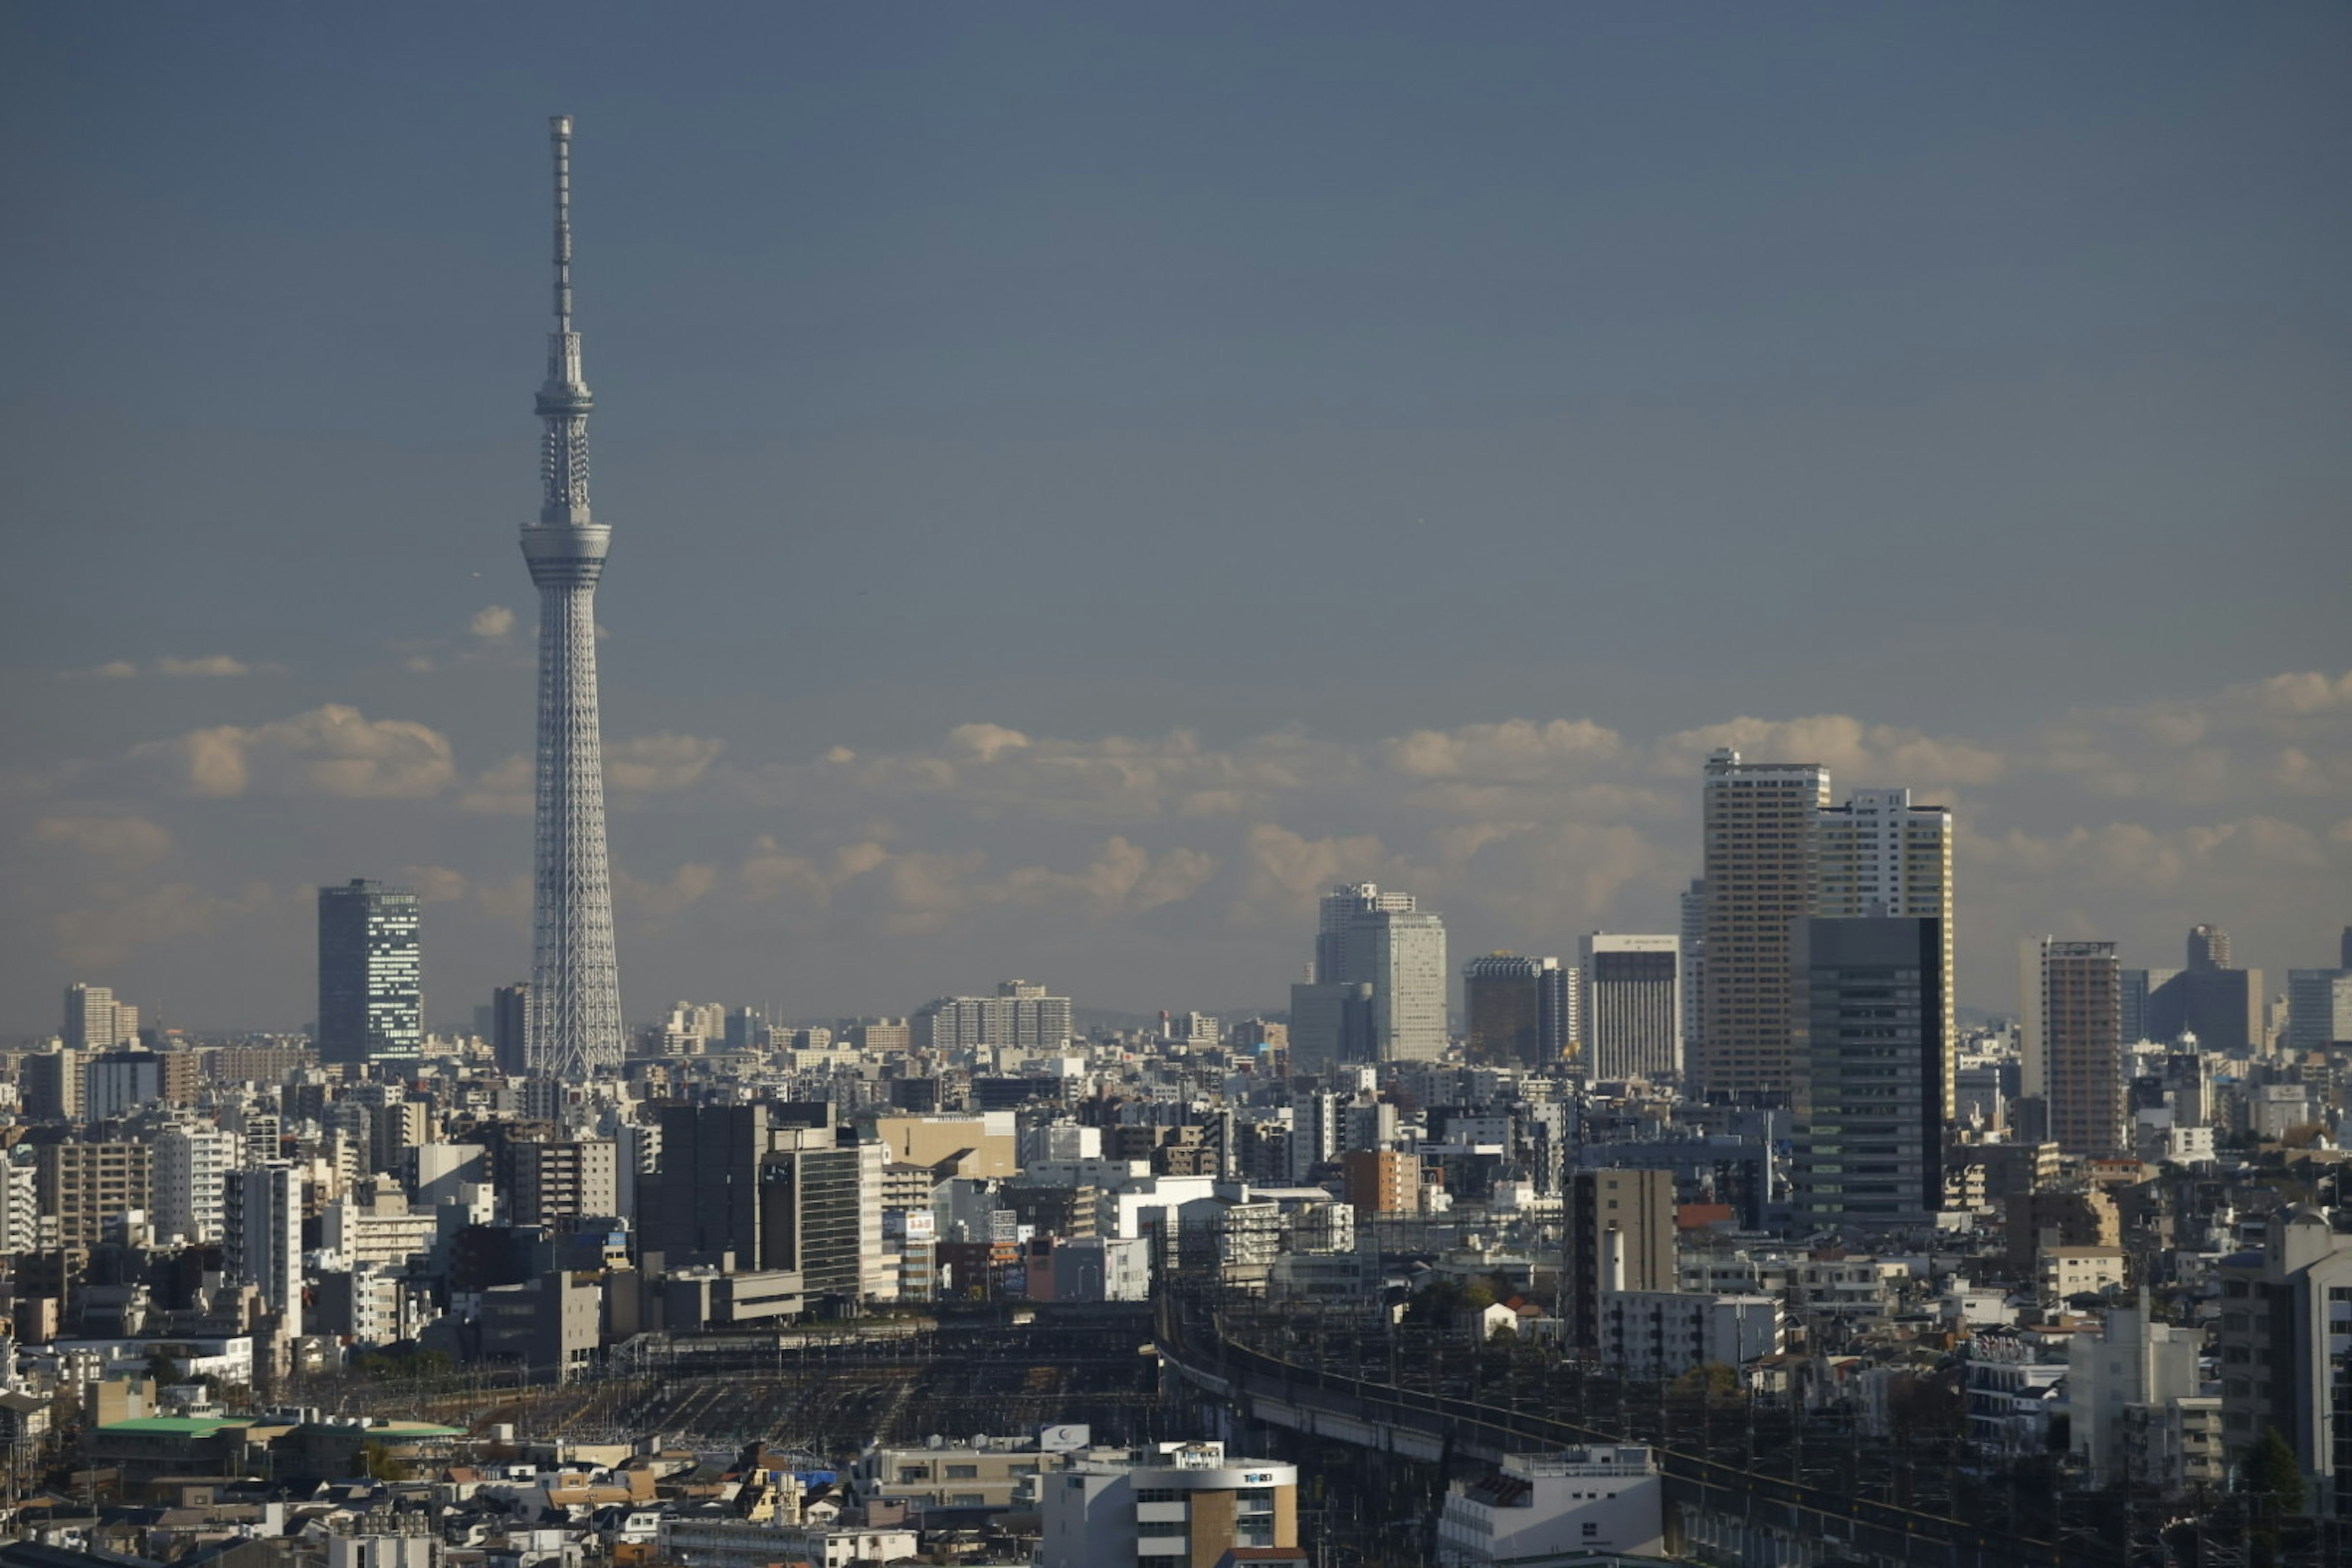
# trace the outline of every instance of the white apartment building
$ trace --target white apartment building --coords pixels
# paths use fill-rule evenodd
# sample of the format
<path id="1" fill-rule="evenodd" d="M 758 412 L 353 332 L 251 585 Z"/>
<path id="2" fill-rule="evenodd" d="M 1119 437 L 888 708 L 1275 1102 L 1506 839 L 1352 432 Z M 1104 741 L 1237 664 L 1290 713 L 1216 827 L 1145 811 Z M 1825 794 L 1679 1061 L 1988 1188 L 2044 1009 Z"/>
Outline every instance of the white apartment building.
<path id="1" fill-rule="evenodd" d="M 1996 1457 L 2038 1453 L 2045 1449 L 2053 1414 L 2058 1406 L 2060 1384 L 2069 1371 L 2067 1361 L 2054 1357 L 2043 1336 L 2029 1333 L 1986 1332 L 1970 1339 L 1963 1373 L 1969 1443 L 1980 1451 Z"/>
<path id="2" fill-rule="evenodd" d="M 920 1008 L 908 1021 L 914 1047 L 949 1053 L 985 1047 L 1057 1052 L 1076 1037 L 1071 998 L 1046 994 L 1045 986 L 1015 979 L 999 984 L 992 996 L 942 997 Z"/>
<path id="3" fill-rule="evenodd" d="M 37 1194 L 37 1173 L 28 1147 L 0 1153 L 0 1256 L 35 1250 L 41 1247 L 41 1215 Z"/>
<path id="4" fill-rule="evenodd" d="M 2062 1304 L 2076 1295 L 2102 1293 L 2110 1286 L 2124 1283 L 2126 1261 L 2123 1248 L 2092 1246 L 2041 1247 L 2037 1255 L 2042 1300 L 2048 1307 Z"/>
<path id="5" fill-rule="evenodd" d="M 2077 1335 L 2069 1344 L 2067 1391 L 2072 1450 L 2086 1458 L 2095 1486 L 2107 1486 L 2125 1479 L 2153 1481 L 2158 1478 L 2128 1476 L 2132 1428 L 2147 1423 L 2144 1415 L 2136 1423 L 2129 1413 L 2137 1407 L 2164 1408 L 2199 1394 L 2201 1331 L 2152 1321 L 2143 1289 L 2137 1307 L 2110 1310 L 2099 1333 Z"/>
<path id="6" fill-rule="evenodd" d="M 887 1170 L 891 1162 L 887 1146 L 877 1141 L 858 1144 L 860 1159 L 858 1190 L 861 1273 L 860 1293 L 870 1303 L 894 1303 L 898 1298 L 898 1260 L 884 1246 L 884 1192 Z"/>
<path id="7" fill-rule="evenodd" d="M 1672 1378 L 1710 1363 L 1741 1368 L 1786 1348 L 1782 1307 L 1777 1298 L 1759 1295 L 1697 1295 L 1671 1290 L 1605 1290 L 1601 1298 L 1601 1348 L 1602 1363 L 1634 1378 Z"/>
<path id="8" fill-rule="evenodd" d="M 1663 1479 L 1648 1447 L 1630 1445 L 1565 1449 L 1552 1454 L 1507 1456 L 1498 1472 L 1476 1481 L 1454 1481 L 1439 1521 L 1437 1562 L 1447 1568 L 1548 1561 L 1591 1552 L 1664 1557 L 1664 1501 Z"/>
<path id="9" fill-rule="evenodd" d="M 152 1194 L 155 1227 L 159 1239 L 179 1238 L 191 1245 L 215 1244 L 223 1238 L 226 1182 L 243 1163 L 244 1141 L 239 1135 L 210 1125 L 175 1122 L 156 1133 Z"/>
<path id="10" fill-rule="evenodd" d="M 415 1211 L 399 1196 L 386 1195 L 371 1204 L 355 1195 L 344 1195 L 326 1205 L 321 1212 L 321 1249 L 332 1255 L 338 1268 L 348 1270 L 372 1266 L 400 1272 L 412 1256 L 432 1253 L 437 1238 L 440 1218 L 436 1211 Z"/>

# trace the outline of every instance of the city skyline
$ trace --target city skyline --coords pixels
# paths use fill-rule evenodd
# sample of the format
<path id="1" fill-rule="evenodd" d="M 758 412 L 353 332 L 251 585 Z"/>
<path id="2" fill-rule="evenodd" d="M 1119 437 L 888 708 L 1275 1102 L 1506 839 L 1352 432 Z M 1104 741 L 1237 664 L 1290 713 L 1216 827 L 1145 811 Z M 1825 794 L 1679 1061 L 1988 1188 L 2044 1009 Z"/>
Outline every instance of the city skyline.
<path id="1" fill-rule="evenodd" d="M 2126 966 L 2168 963 L 2190 924 L 2218 922 L 2269 975 L 2328 964 L 2352 874 L 2352 688 L 2340 647 L 2345 323 L 2320 305 L 2352 247 L 2334 187 L 2347 115 L 2316 67 L 2345 19 L 2297 12 L 2263 36 L 2134 12 L 2135 72 L 2091 71 L 2110 34 L 2093 8 L 2033 23 L 2038 58 L 2009 47 L 2025 12 L 1848 26 L 1819 59 L 1767 20 L 1582 22 L 1516 10 L 1449 30 L 1407 19 L 1332 53 L 1312 20 L 1203 16 L 1192 39 L 1069 12 L 1037 47 L 960 18 L 914 50 L 868 26 L 730 16 L 737 39 L 805 43 L 772 78 L 703 42 L 648 58 L 595 26 L 517 80 L 537 30 L 493 18 L 429 115 L 392 112 L 434 51 L 433 20 L 194 28 L 168 15 L 127 41 L 65 14 L 12 16 L 11 164 L 31 205 L 73 216 L 0 262 L 18 299 L 44 301 L 0 379 L 26 584 L 0 664 L 17 740 L 5 783 L 0 1034 L 45 1035 L 65 983 L 110 984 L 166 1025 L 292 1028 L 306 1016 L 314 889 L 358 876 L 415 886 L 426 907 L 429 1023 L 447 1027 L 529 966 L 530 630 L 500 527 L 518 494 L 511 381 L 534 279 L 535 117 L 576 107 L 599 137 L 597 318 L 626 399 L 608 415 L 631 570 L 603 608 L 628 679 L 606 691 L 615 913 L 641 1019 L 674 995 L 774 1001 L 790 1016 L 886 1013 L 1030 972 L 1108 1008 L 1279 1006 L 1313 901 L 1334 882 L 1394 883 L 1445 913 L 1454 951 L 1566 952 L 1590 930 L 1665 931 L 1699 859 L 1697 764 L 1717 745 L 1951 807 L 1958 1002 L 2013 1008 L 2019 940 L 2113 940 Z M 350 374 L 347 303 L 365 297 L 371 374 Z M 2016 127 L 1984 130 L 1980 74 L 2005 89 Z M 151 233 L 174 236 L 169 280 L 148 284 Z M 1739 102 L 1817 103 L 1752 121 Z"/>

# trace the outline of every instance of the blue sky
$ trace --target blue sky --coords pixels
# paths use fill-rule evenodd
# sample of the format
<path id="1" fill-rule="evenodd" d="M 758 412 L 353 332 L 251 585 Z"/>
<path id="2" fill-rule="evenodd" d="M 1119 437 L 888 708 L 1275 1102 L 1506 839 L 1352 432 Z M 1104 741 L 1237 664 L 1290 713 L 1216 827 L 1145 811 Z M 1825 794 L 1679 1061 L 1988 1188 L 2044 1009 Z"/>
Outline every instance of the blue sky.
<path id="1" fill-rule="evenodd" d="M 42 1029 L 66 980 L 109 980 L 199 1026 L 307 1018 L 308 888 L 355 875 L 409 876 L 436 890 L 428 961 L 440 1020 L 528 965 L 512 891 L 530 848 L 509 782 L 529 723 L 530 600 L 511 533 L 535 499 L 530 396 L 544 348 L 545 115 L 575 114 L 580 308 L 596 415 L 597 508 L 618 530 L 600 610 L 616 789 L 625 1002 L 645 1017 L 675 996 L 773 997 L 796 1012 L 892 1011 L 1017 970 L 1127 1008 L 1275 1002 L 1303 955 L 1316 878 L 1415 877 L 1463 948 L 1570 952 L 1581 929 L 1659 929 L 1698 853 L 1685 741 L 1744 719 L 1780 743 L 1845 744 L 1804 720 L 1853 721 L 1844 784 L 1914 784 L 1962 810 L 1963 998 L 2005 1002 L 2014 936 L 2060 928 L 2165 963 L 2188 922 L 2217 920 L 2271 968 L 2326 962 L 2352 908 L 2347 650 L 2352 117 L 2341 6 L 276 6 L 15 7 L 0 24 L 0 187 L 9 205 L 0 484 L 15 560 L 0 664 L 9 746 L 0 1029 Z M 1459 741 L 1468 773 L 1413 773 L 1425 734 Z"/>

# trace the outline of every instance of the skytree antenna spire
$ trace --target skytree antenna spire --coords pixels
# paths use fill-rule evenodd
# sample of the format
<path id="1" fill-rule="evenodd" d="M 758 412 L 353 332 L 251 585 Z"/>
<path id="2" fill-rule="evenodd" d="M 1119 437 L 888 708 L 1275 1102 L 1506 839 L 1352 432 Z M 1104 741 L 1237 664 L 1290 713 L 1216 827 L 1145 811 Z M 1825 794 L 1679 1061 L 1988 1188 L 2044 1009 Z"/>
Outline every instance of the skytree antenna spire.
<path id="1" fill-rule="evenodd" d="M 593 597 L 609 547 L 610 529 L 591 520 L 587 421 L 593 402 L 582 373 L 581 341 L 572 321 L 569 116 L 551 120 L 554 184 L 554 331 L 551 333 L 547 374 L 535 405 L 542 424 L 542 498 L 539 519 L 521 529 L 521 545 L 540 601 L 535 826 L 534 955 L 525 1059 L 532 1074 L 578 1080 L 622 1063 L 624 1035 L 618 992 L 604 801 Z"/>

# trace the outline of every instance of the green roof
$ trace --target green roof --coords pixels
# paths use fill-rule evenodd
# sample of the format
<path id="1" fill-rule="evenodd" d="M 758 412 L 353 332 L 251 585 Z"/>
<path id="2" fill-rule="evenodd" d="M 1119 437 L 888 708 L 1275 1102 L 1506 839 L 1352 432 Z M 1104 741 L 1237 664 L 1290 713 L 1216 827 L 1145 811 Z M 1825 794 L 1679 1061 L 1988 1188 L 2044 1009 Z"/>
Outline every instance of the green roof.
<path id="1" fill-rule="evenodd" d="M 98 1428 L 101 1434 L 142 1434 L 206 1436 L 227 1426 L 247 1426 L 254 1424 L 253 1417 L 173 1417 L 152 1416 L 130 1419 L 106 1425 Z"/>

